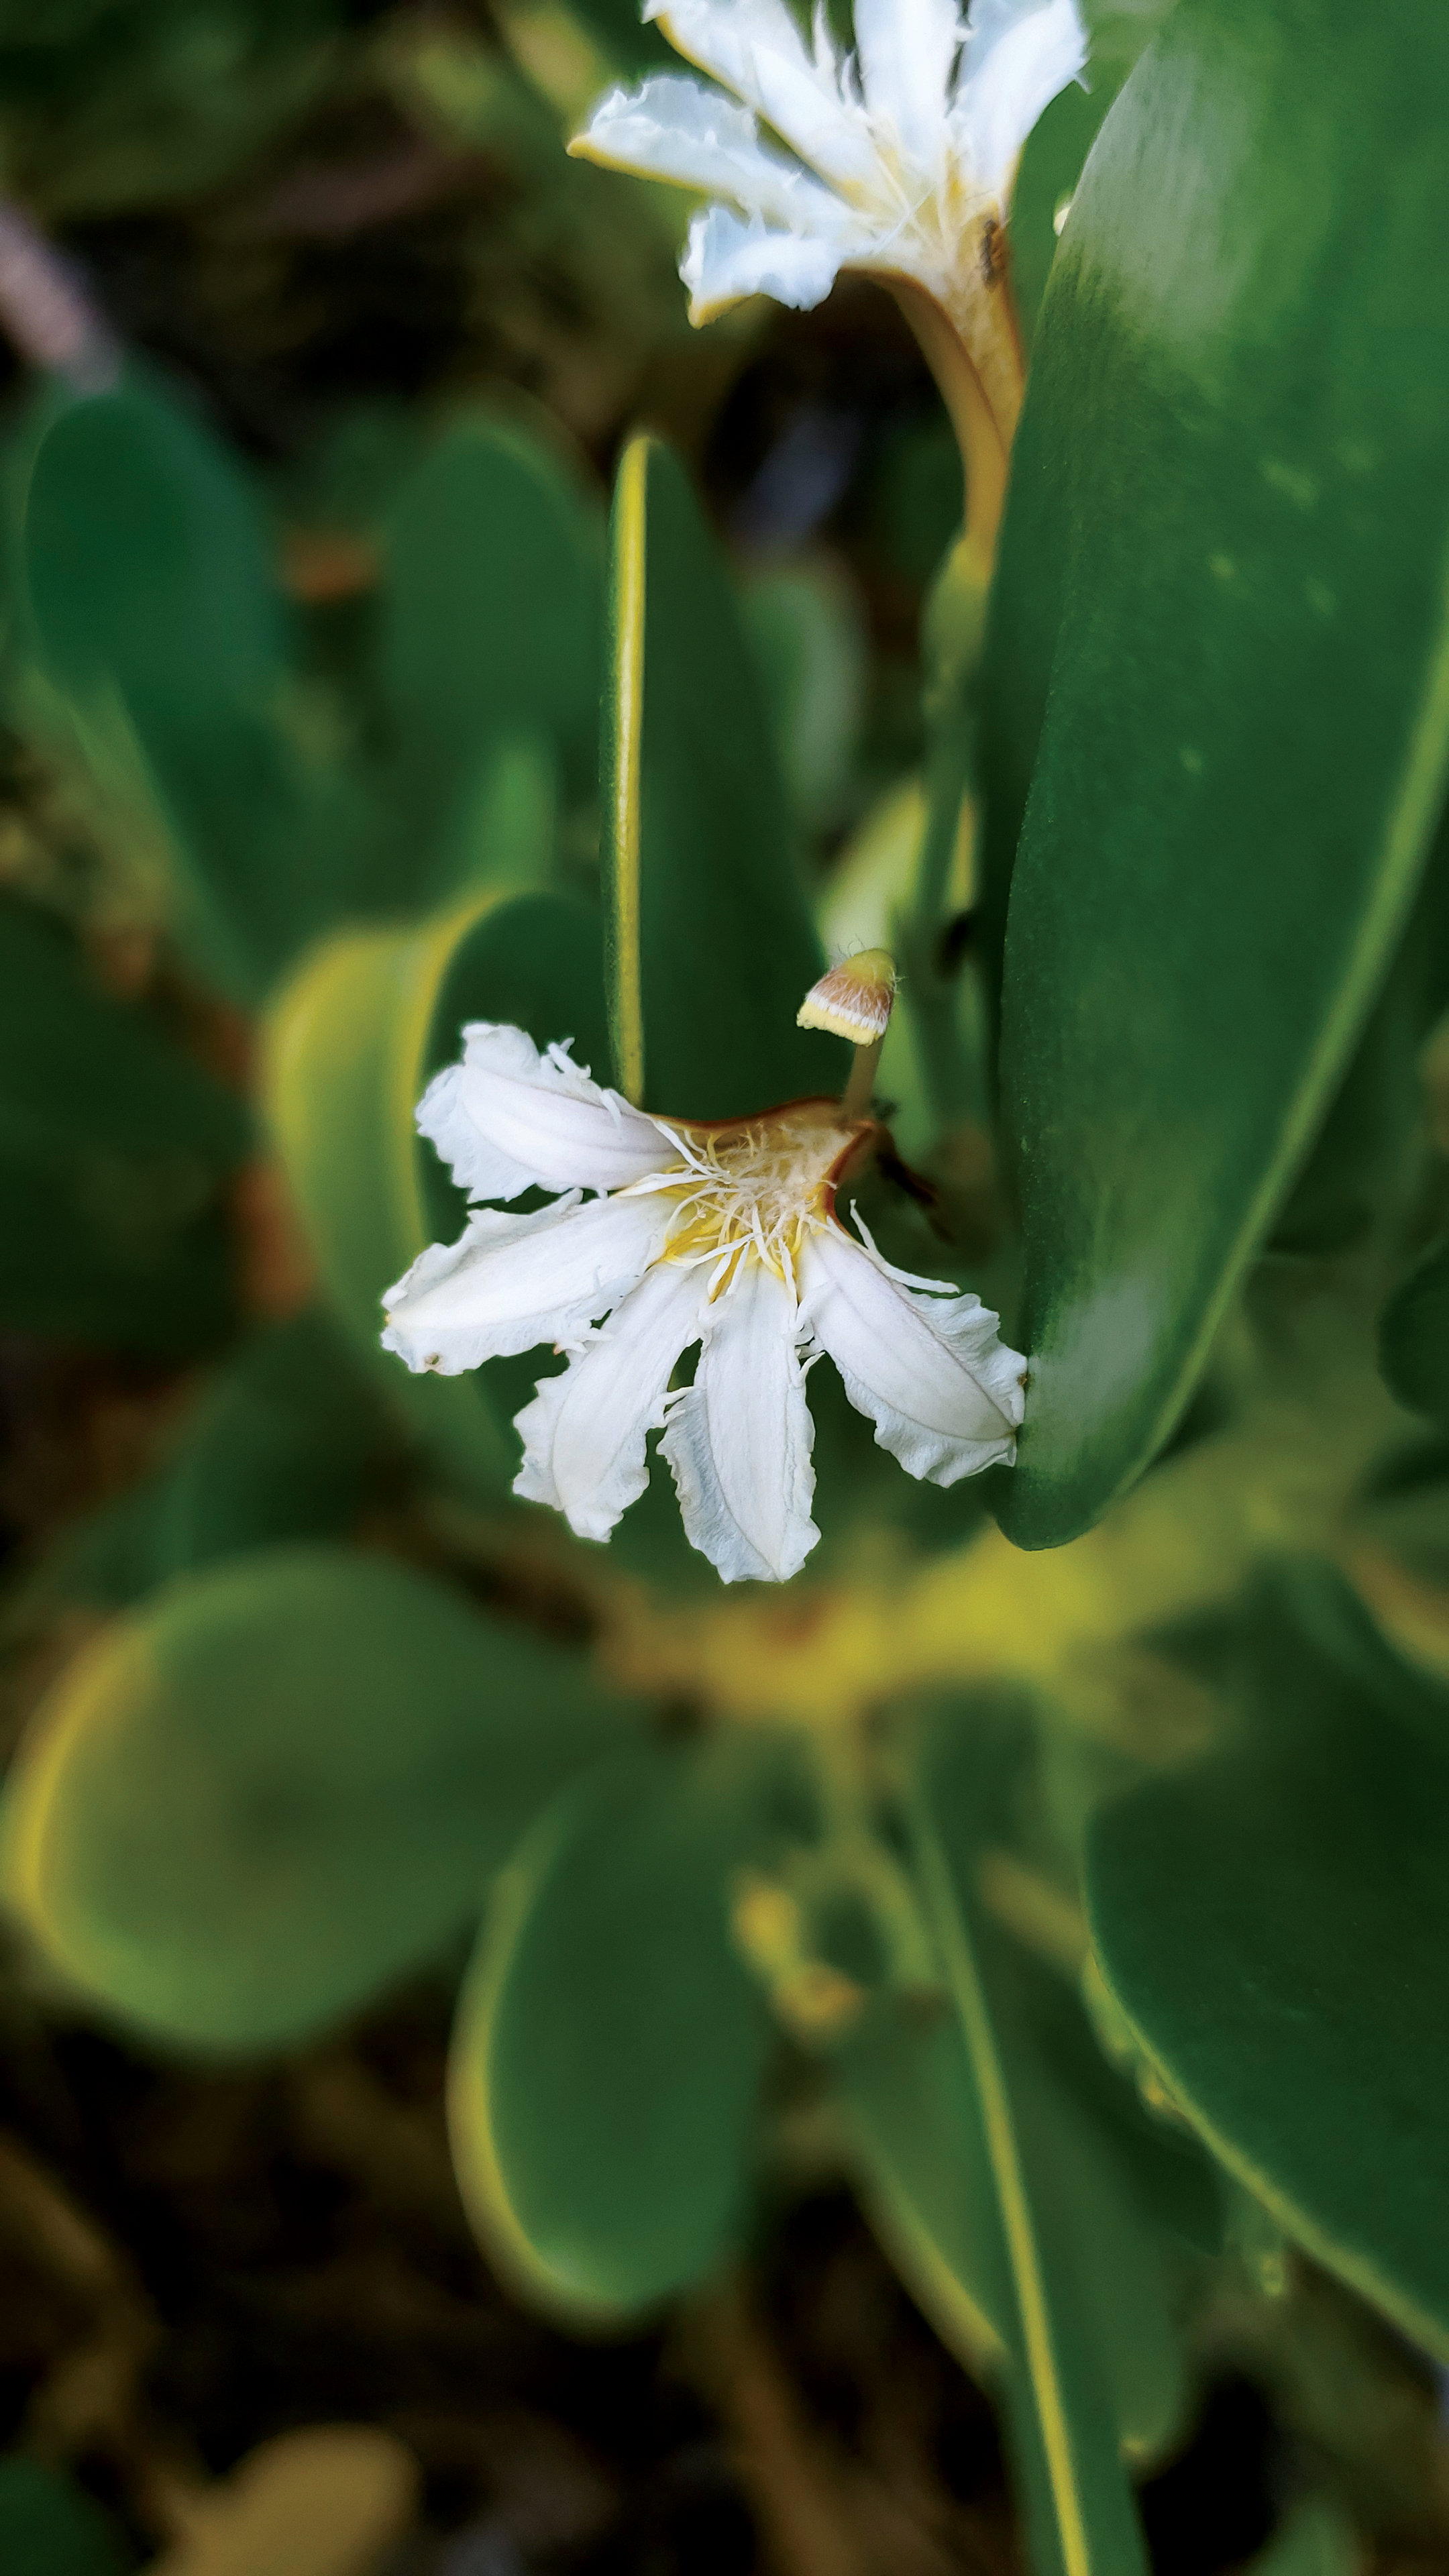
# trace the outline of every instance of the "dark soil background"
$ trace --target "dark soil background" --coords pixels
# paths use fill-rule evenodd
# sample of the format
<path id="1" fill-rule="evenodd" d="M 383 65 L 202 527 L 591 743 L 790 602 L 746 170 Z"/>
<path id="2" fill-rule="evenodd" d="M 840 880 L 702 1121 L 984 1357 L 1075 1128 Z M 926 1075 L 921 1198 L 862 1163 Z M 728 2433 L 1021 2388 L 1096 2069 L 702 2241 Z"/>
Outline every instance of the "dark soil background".
<path id="1" fill-rule="evenodd" d="M 10 1997 L 0 2063 L 0 2439 L 39 2434 L 144 2549 L 167 2485 L 223 2474 L 269 2436 L 319 2422 L 380 2424 L 404 2442 L 423 2471 L 423 2524 L 388 2566 L 396 2576 L 742 2576 L 782 2562 L 779 2522 L 811 2534 L 791 2566 L 1003 2576 L 1020 2565 L 991 2407 L 922 2323 L 844 2192 L 810 2195 L 778 2218 L 748 2284 L 625 2343 L 570 2340 L 519 2306 L 487 2274 L 453 2192 L 440 2109 L 449 1997 L 420 1988 L 326 2048 L 255 2073 L 164 2066 Z M 1275 2524 L 1281 2463 L 1267 2405 L 1244 2381 L 1222 2381 L 1208 2397 L 1194 2443 L 1144 2490 L 1156 2563 L 1180 2576 L 1208 2576 L 1251 2557 Z"/>

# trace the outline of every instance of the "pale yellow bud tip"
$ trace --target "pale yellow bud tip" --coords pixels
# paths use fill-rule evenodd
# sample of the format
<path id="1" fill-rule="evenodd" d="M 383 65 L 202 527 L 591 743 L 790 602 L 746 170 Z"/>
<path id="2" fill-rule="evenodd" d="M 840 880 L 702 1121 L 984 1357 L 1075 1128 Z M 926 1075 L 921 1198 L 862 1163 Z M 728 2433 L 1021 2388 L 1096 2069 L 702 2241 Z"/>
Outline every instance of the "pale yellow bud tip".
<path id="1" fill-rule="evenodd" d="M 896 969 L 891 955 L 883 949 L 872 949 L 839 961 L 811 988 L 797 1014 L 797 1025 L 842 1036 L 858 1047 L 873 1046 L 883 1038 L 890 1019 L 896 987 Z"/>

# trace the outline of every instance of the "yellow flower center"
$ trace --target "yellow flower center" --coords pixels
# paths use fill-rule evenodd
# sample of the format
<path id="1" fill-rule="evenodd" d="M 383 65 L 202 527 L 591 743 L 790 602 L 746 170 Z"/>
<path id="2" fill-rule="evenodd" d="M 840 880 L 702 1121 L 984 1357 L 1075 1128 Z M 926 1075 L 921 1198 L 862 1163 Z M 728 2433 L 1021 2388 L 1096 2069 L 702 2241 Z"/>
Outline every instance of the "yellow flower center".
<path id="1" fill-rule="evenodd" d="M 837 1101 L 805 1101 L 755 1119 L 708 1126 L 660 1121 L 683 1155 L 686 1169 L 651 1176 L 619 1195 L 664 1192 L 676 1205 L 663 1259 L 712 1268 L 707 1291 L 711 1300 L 725 1293 L 745 1261 L 759 1260 L 794 1289 L 803 1242 L 829 1221 L 835 1187 L 847 1170 L 865 1160 L 875 1131 L 869 1122 L 844 1119 Z"/>

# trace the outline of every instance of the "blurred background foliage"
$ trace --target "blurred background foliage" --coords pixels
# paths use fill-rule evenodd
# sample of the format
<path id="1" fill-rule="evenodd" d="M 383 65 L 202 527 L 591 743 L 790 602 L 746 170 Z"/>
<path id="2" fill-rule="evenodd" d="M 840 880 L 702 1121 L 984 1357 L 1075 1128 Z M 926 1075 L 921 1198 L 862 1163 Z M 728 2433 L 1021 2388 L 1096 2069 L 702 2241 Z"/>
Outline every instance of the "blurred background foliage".
<path id="1" fill-rule="evenodd" d="M 805 317 L 755 303 L 692 335 L 675 271 L 687 203 L 564 157 L 561 141 L 606 82 L 668 58 L 623 0 L 57 0 L 1 7 L 0 1356 L 7 1956 L 0 1999 L 1 2559 L 25 2576 L 288 2567 L 312 2526 L 356 2535 L 296 2574 L 777 2569 L 790 2576 L 969 2567 L 1316 2576 L 1449 2565 L 1449 2270 L 1442 2187 L 1446 1604 L 1445 920 L 1439 751 L 1400 739 L 1438 667 L 1426 590 L 1449 491 L 1439 340 L 1405 323 L 1437 200 L 1422 125 L 1372 224 L 1323 144 L 1389 162 L 1414 72 L 1408 0 L 1372 79 L 1338 0 L 1310 69 L 1292 0 L 1272 0 L 1256 47 L 1213 0 L 1092 8 L 1093 86 L 1055 101 L 1027 146 L 1012 229 L 1014 282 L 1035 365 L 982 696 L 977 786 L 932 944 L 959 1084 L 946 1106 L 909 984 L 880 1079 L 936 1210 L 873 1182 L 870 1218 L 893 1257 L 1023 1314 L 1038 1413 L 1014 1483 L 911 1486 L 817 1373 L 820 1552 L 800 1593 L 724 1601 L 656 1479 L 605 1555 L 508 1498 L 532 1360 L 411 1380 L 376 1347 L 379 1291 L 464 1213 L 410 1113 L 468 1016 L 513 1020 L 607 1070 L 599 794 L 620 451 L 646 427 L 649 590 L 645 991 L 654 1105 L 720 1116 L 837 1078 L 792 1020 L 819 953 L 895 935 L 924 822 L 921 616 L 962 507 L 960 461 L 931 379 L 888 299 L 856 278 Z M 1185 403 L 1169 328 L 1224 273 L 1236 298 Z M 1136 267 L 1146 324 L 1104 323 L 1089 259 Z M 393 2446 L 297 2454 L 266 2446 L 335 2417 Z M 1093 137 L 1140 69 L 1057 252 Z"/>

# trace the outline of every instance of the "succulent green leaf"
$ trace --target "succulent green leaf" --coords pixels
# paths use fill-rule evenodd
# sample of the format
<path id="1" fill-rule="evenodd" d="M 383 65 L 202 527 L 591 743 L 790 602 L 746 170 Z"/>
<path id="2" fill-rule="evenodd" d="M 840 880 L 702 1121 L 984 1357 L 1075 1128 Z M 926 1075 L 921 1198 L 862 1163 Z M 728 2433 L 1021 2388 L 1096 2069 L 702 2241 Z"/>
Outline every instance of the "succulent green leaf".
<path id="1" fill-rule="evenodd" d="M 1308 1156 L 1275 1218 L 1266 1248 L 1270 1254 L 1294 1253 L 1321 1260 L 1362 1245 L 1376 1229 L 1400 1241 L 1423 1178 L 1423 1048 L 1449 1000 L 1449 814 L 1441 814 L 1430 855 L 1401 943 L 1355 1047 L 1319 1122 Z"/>
<path id="2" fill-rule="evenodd" d="M 1449 1827 L 1449 1700 L 1397 1662 L 1358 1607 L 1319 1576 L 1304 1576 L 1287 1599 L 1265 1608 L 1248 1642 L 1242 1731 L 1199 1763 L 1141 1785 L 1098 1817 L 1089 1849 L 1089 1899 L 1097 1956 L 1109 1990 L 1176 2103 L 1284 2228 L 1434 2352 L 1449 2357 L 1449 2242 L 1442 2223 L 1442 2135 L 1449 2108 L 1442 2046 L 1442 1960 L 1449 1933 L 1442 1850 Z"/>
<path id="3" fill-rule="evenodd" d="M 868 653 L 860 595 L 842 571 L 819 562 L 756 571 L 742 592 L 745 626 L 759 667 L 781 767 L 793 811 L 804 826 L 822 828 L 837 820 L 849 801 L 865 697 Z"/>
<path id="4" fill-rule="evenodd" d="M 410 838 L 401 856 L 412 880 L 402 889 L 410 907 L 437 903 L 458 883 L 456 850 L 504 742 L 537 741 L 562 767 L 565 783 L 575 793 L 592 789 L 595 774 L 601 638 L 601 535 L 596 507 L 547 447 L 517 427 L 482 410 L 456 417 L 402 489 L 388 525 L 379 640 L 379 669 L 393 740 L 392 793 L 407 816 Z M 418 851 L 433 852 L 433 877 L 418 877 Z M 436 880 L 452 853 L 450 884 Z"/>
<path id="5" fill-rule="evenodd" d="M 577 2319 L 627 2318 L 708 2273 L 735 2244 L 747 2213 L 751 2138 L 770 2033 L 764 2002 L 729 1940 L 730 1868 L 746 1846 L 738 1788 L 685 1749 L 662 1749 L 633 1757 L 580 1784 L 543 1819 L 501 1881 L 460 2008 L 450 2080 L 454 2157 L 465 2201 L 486 2248 L 535 2296 Z"/>
<path id="6" fill-rule="evenodd" d="M 1011 2324 L 1011 2287 L 978 2099 L 960 2029 L 952 2017 L 907 2001 L 876 2013 L 836 2058 L 836 2081 L 868 2211 L 896 2266 L 948 2345 L 978 2371 L 1003 2359 Z"/>
<path id="7" fill-rule="evenodd" d="M 444 887 L 459 900 L 474 892 L 521 893 L 547 889 L 555 873 L 559 793 L 558 762 L 543 737 L 522 733 L 490 739 L 474 769 L 442 851 Z M 409 888 L 411 910 L 417 904 L 416 885 Z"/>
<path id="8" fill-rule="evenodd" d="M 295 124 L 327 73 L 341 12 L 333 0 L 182 0 L 56 0 L 39 19 L 23 0 L 6 0 L 0 15 L 0 149 L 15 197 L 49 223 L 144 212 L 215 190 L 244 160 L 252 160 Z"/>
<path id="9" fill-rule="evenodd" d="M 329 1320 L 314 1312 L 257 1332 L 203 1390 L 159 1478 L 154 1497 L 153 1543 L 158 1581 L 259 1546 L 340 1534 L 361 1508 L 367 1472 L 384 1449 L 379 1407 Z"/>
<path id="10" fill-rule="evenodd" d="M 1174 2315 L 1177 2280 L 1191 2248 L 1221 2247 L 1222 2215 L 1209 2161 L 1195 2142 L 1164 2131 L 1103 2059 L 1073 1989 L 978 1922 L 975 1938 L 1031 2161 L 1033 2189 L 1060 2215 L 1058 2297 L 1078 2313 L 1078 2343 L 1093 2350 L 1111 2397 L 1120 2449 L 1134 2461 L 1159 2456 L 1180 2433 L 1188 2399 L 1184 2354 Z M 999 2367 L 1011 2353 L 1018 2314 L 979 2082 L 961 2025 L 942 1995 L 881 1998 L 835 2062 L 836 2083 L 869 2209 L 898 2267 L 945 2340 L 975 2369 Z M 954 1762 L 942 1743 L 928 1769 L 933 1816 L 958 1883 L 971 1867 L 981 1804 L 975 1765 Z"/>
<path id="11" fill-rule="evenodd" d="M 226 1177 L 247 1151 L 248 1125 L 242 1106 L 183 1052 L 152 1014 L 107 993 L 73 941 L 57 925 L 14 898 L 0 898 L 0 1179 L 5 1193 L 5 1222 L 0 1234 L 0 1314 L 11 1326 L 160 1350 L 194 1350 L 221 1336 L 232 1318 L 228 1249 L 219 1200 Z"/>
<path id="12" fill-rule="evenodd" d="M 0 1819 L 0 1890 L 47 1963 L 94 2003 L 157 2038 L 203 2049 L 245 2052 L 289 2043 L 328 2025 L 427 1957 L 463 1925 L 519 1836 L 560 1783 L 619 1743 L 626 1714 L 569 1655 L 480 1617 L 441 1584 L 380 1558 L 301 1548 L 254 1555 L 179 1581 L 109 1627 L 71 1662 L 40 1708 L 7 1783 Z"/>
<path id="13" fill-rule="evenodd" d="M 345 895 L 345 843 L 314 831 L 322 793 L 280 720 L 290 664 L 288 636 L 266 528 L 252 493 L 224 450 L 157 390 L 138 379 L 89 398 L 53 405 L 32 452 L 24 502 L 23 565 L 34 634 L 46 674 L 72 704 L 82 737 L 128 725 L 171 827 L 179 926 L 208 972 L 245 999 L 257 993 L 295 949 L 324 925 Z"/>
<path id="14" fill-rule="evenodd" d="M 329 1317 L 310 1311 L 281 1324 L 257 1329 L 208 1376 L 169 1439 L 163 1459 L 150 1473 L 71 1524 L 22 1584 L 21 1601 L 45 1610 L 69 1602 L 112 1611 L 131 1605 L 172 1577 L 255 1548 L 345 1534 L 396 1466 L 394 1429 L 373 1377 L 358 1365 Z"/>
<path id="15" fill-rule="evenodd" d="M 237 1323 L 231 1231 L 190 1164 L 158 1156 L 134 1157 L 102 1152 L 76 1156 L 64 1169 L 48 1170 L 30 1159 L 0 1164 L 5 1219 L 0 1241 L 0 1316 L 9 1327 L 38 1335 L 185 1359 L 213 1351 Z"/>
<path id="16" fill-rule="evenodd" d="M 1439 812 L 1449 743 L 1449 375 L 1442 322 L 1449 290 L 1449 181 L 1435 107 L 1449 69 L 1449 24 L 1400 1 L 1368 18 L 1351 0 L 1272 0 L 1246 14 L 1229 0 L 1181 0 L 1121 90 L 1083 172 L 1043 306 L 999 569 L 986 721 L 988 929 L 1004 935 L 1000 1105 L 1024 1216 L 1024 1312 L 1015 1337 L 1032 1353 L 1032 1393 L 1016 1476 L 1000 1482 L 1002 1526 L 1023 1546 L 1070 1540 L 1142 1471 L 1181 1414 L 1233 1290 L 1303 1157 L 1387 967 Z"/>
<path id="17" fill-rule="evenodd" d="M 354 1523 L 389 1464 L 390 1422 L 373 1377 L 358 1366 L 330 1319 L 310 1311 L 279 1325 L 259 1329 L 210 1375 L 153 1473 L 81 1519 L 48 1552 L 26 1587 L 35 1602 L 78 1601 L 114 1610 L 138 1600 L 172 1577 L 249 1550 L 296 1540 L 339 1537 Z"/>
<path id="18" fill-rule="evenodd" d="M 415 1106 L 432 1074 L 458 1054 L 462 1025 L 473 1018 L 521 1024 L 542 1044 L 572 1035 L 581 1063 L 601 1064 L 606 1046 L 600 942 L 596 916 L 581 903 L 556 895 L 481 895 L 417 928 L 347 934 L 313 954 L 276 999 L 267 1034 L 267 1090 L 272 1124 L 327 1292 L 356 1344 L 419 1430 L 468 1481 L 494 1493 L 508 1484 L 518 1461 L 509 1422 L 537 1372 L 532 1363 L 503 1363 L 456 1379 L 412 1375 L 380 1346 L 382 1295 L 431 1241 L 455 1239 L 463 1230 L 467 1205 L 414 1125 Z"/>
<path id="19" fill-rule="evenodd" d="M 1012 283 L 1018 315 L 1028 349 L 1057 242 L 1057 225 L 1074 192 L 1090 147 L 1129 71 L 1176 0 L 1086 0 L 1082 10 L 1089 38 L 1090 87 L 1073 82 L 1052 101 L 1027 138 L 1012 195 L 1009 244 Z"/>
<path id="20" fill-rule="evenodd" d="M 1338 2505 L 1325 2497 L 1311 2497 L 1296 2506 L 1263 2552 L 1251 2563 L 1250 2576 L 1356 2576 L 1364 2557 L 1356 2532 Z"/>
<path id="21" fill-rule="evenodd" d="M 1383 1375 L 1395 1395 L 1406 1405 L 1441 1422 L 1449 1422 L 1449 1236 L 1438 1236 L 1423 1252 L 1393 1294 L 1383 1316 L 1380 1335 L 1380 1356 Z"/>
<path id="22" fill-rule="evenodd" d="M 1119 2338 L 1124 2307 L 1151 2316 L 1150 2277 L 1142 2262 L 1143 2235 L 1091 2131 L 1076 2117 L 1019 2018 L 969 1889 L 970 1842 L 947 1841 L 955 1798 L 949 1771 L 921 1781 L 914 1803 L 914 1836 L 922 1896 L 936 1942 L 965 2063 L 969 2093 L 980 2135 L 965 2154 L 988 2171 L 1001 2255 L 981 2281 L 986 2298 L 1004 2298 L 999 2327 L 1007 2355 L 1007 2424 L 1022 2476 L 1034 2564 L 1040 2576 L 1129 2576 L 1146 2568 L 1144 2545 L 1123 2461 L 1114 2366 L 1170 2354 L 1165 2319 L 1144 2355 Z M 1174 2390 L 1152 2431 L 1159 2440 L 1173 2411 Z"/>
<path id="23" fill-rule="evenodd" d="M 640 436 L 625 451 L 614 499 L 608 588 L 609 661 L 604 700 L 602 857 L 606 898 L 608 995 L 615 1081 L 654 1110 L 703 1119 L 745 1115 L 791 1098 L 839 1092 L 848 1071 L 849 1051 L 840 1041 L 795 1027 L 798 1006 L 825 966 L 798 870 L 789 806 L 751 647 L 713 540 L 681 465 L 660 441 Z"/>
<path id="24" fill-rule="evenodd" d="M 127 2576 L 137 2562 L 116 2524 L 73 2480 L 27 2455 L 13 2454 L 0 2460 L 0 2561 L 15 2576 Z"/>
<path id="25" fill-rule="evenodd" d="M 110 994 L 76 942 L 57 922 L 13 896 L 0 896 L 0 1147 L 9 1154 L 43 1157 L 64 1151 L 82 1137 L 120 1152 L 168 1151 L 189 1153 L 209 1167 L 232 1167 L 249 1149 L 248 1119 L 243 1106 L 178 1045 L 150 1011 Z"/>
<path id="26" fill-rule="evenodd" d="M 623 71 L 631 74 L 677 70 L 679 58 L 656 25 L 644 21 L 634 0 L 579 0 L 577 12 L 607 54 Z"/>

